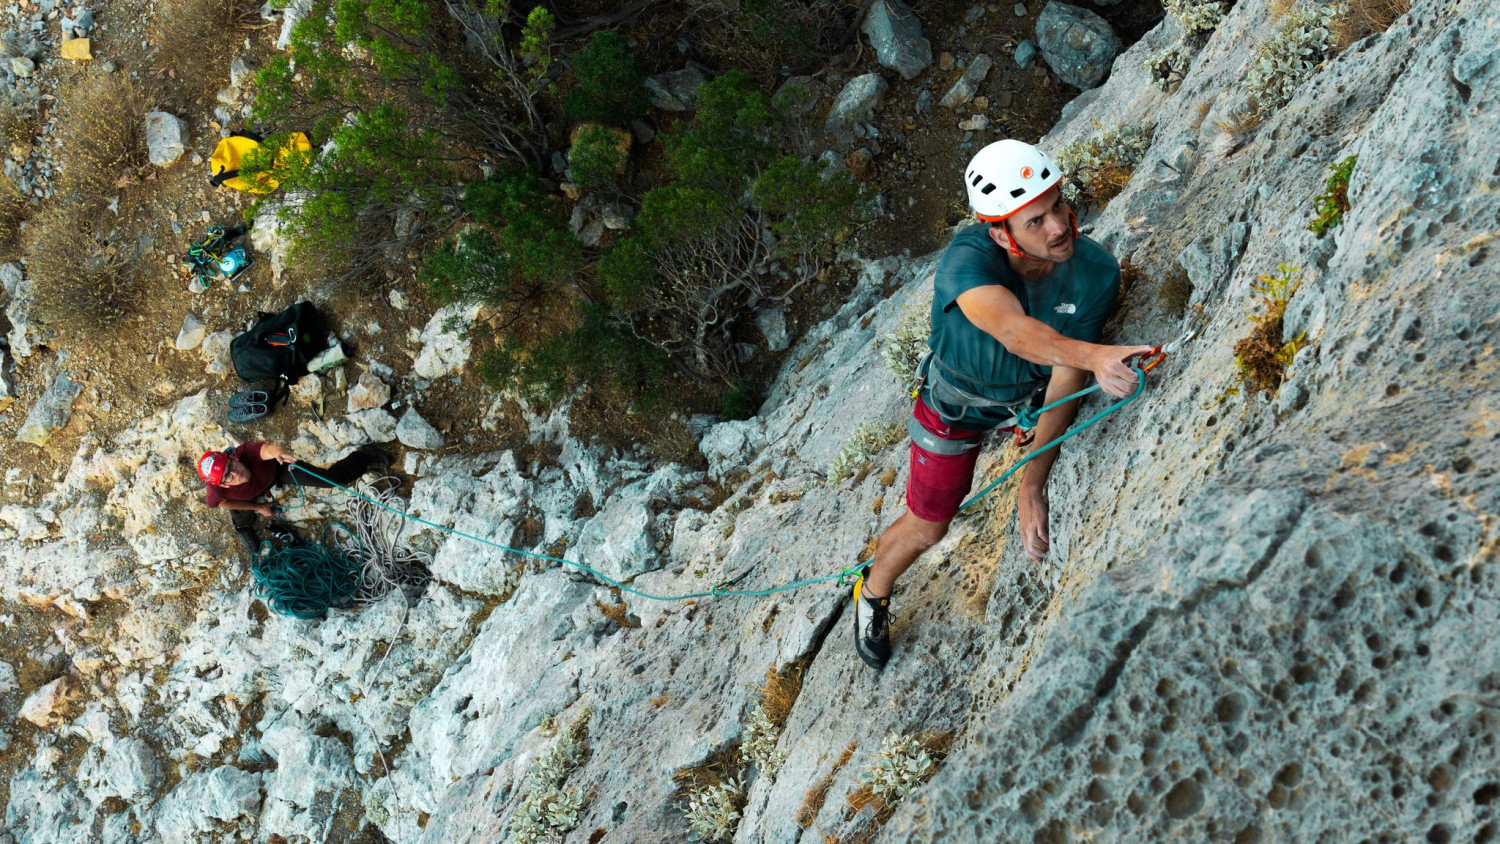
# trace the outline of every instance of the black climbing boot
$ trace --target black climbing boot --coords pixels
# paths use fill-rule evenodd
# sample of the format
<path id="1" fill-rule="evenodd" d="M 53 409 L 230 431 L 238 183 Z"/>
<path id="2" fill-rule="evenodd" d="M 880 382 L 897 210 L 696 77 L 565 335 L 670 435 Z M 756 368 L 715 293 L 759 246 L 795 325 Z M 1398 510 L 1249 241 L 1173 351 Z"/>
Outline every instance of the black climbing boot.
<path id="1" fill-rule="evenodd" d="M 259 555 L 260 545 L 260 541 L 254 529 L 237 531 L 237 536 L 249 555 L 249 559 L 253 564 Z"/>
<path id="2" fill-rule="evenodd" d="M 365 457 L 365 467 L 364 472 L 382 472 L 390 468 L 394 461 L 393 456 L 386 451 L 372 444 L 359 447 L 356 452 Z"/>
<path id="3" fill-rule="evenodd" d="M 875 598 L 864 591 L 864 582 L 870 571 L 866 565 L 855 585 L 854 593 L 855 643 L 858 654 L 865 663 L 876 670 L 882 669 L 890 658 L 891 650 L 889 631 L 889 597 Z"/>

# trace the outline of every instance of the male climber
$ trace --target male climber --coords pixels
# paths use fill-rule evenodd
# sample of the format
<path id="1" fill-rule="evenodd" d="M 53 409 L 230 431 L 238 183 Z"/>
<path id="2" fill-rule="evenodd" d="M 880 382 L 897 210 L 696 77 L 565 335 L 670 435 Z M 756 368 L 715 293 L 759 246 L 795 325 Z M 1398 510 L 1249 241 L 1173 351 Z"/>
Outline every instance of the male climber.
<path id="1" fill-rule="evenodd" d="M 207 451 L 198 459 L 197 468 L 200 478 L 207 484 L 206 501 L 207 505 L 231 511 L 232 524 L 253 560 L 258 553 L 259 540 L 255 526 L 257 515 L 271 518 L 275 512 L 275 504 L 261 499 L 272 487 L 299 485 L 306 487 L 331 488 L 334 484 L 348 486 L 365 473 L 388 468 L 393 460 L 389 454 L 370 446 L 363 446 L 326 469 L 301 462 L 283 446 L 258 442 L 247 442 L 227 451 Z M 304 467 L 321 478 L 300 470 L 293 481 L 291 466 Z"/>
<path id="2" fill-rule="evenodd" d="M 855 585 L 855 638 L 858 655 L 870 666 L 880 670 L 890 658 L 890 598 L 896 580 L 923 552 L 943 538 L 971 485 L 983 436 L 996 429 L 1017 430 L 1017 411 L 1078 392 L 1092 374 L 1106 393 L 1121 398 L 1134 391 L 1137 375 L 1126 361 L 1152 347 L 1099 345 L 1102 328 L 1113 307 L 1120 284 L 1120 265 L 1098 243 L 1077 233 L 1074 214 L 1060 194 L 1060 169 L 1042 150 L 1016 139 L 988 144 L 971 159 L 964 178 L 970 203 L 980 223 L 963 228 L 946 248 L 935 275 L 929 357 L 919 371 L 921 390 L 908 426 L 912 439 L 906 510 L 881 536 L 876 554 Z M 1049 547 L 1046 482 L 1058 452 L 1053 448 L 1027 464 L 1019 492 L 1019 530 L 1027 555 L 1040 562 Z M 1034 429 L 1034 449 L 1064 433 L 1076 415 L 1076 400 L 1044 413 Z"/>

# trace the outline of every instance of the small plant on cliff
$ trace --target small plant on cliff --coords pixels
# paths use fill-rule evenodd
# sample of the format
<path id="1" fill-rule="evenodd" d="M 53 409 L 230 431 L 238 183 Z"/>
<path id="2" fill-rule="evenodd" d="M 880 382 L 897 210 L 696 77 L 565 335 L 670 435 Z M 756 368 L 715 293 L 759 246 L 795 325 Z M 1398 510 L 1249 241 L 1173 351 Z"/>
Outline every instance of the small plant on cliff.
<path id="1" fill-rule="evenodd" d="M 928 350 L 928 341 L 931 331 L 929 311 L 930 303 L 925 301 L 908 305 L 903 311 L 901 320 L 894 332 L 880 338 L 880 355 L 887 368 L 903 387 L 909 383 L 921 358 Z"/>
<path id="2" fill-rule="evenodd" d="M 1212 32 L 1224 18 L 1227 12 L 1227 4 L 1223 2 L 1202 2 L 1202 0 L 1164 0 L 1163 9 L 1177 21 L 1185 38 Z"/>
<path id="3" fill-rule="evenodd" d="M 881 749 L 874 765 L 859 775 L 860 786 L 847 797 L 846 804 L 850 810 L 857 813 L 868 806 L 874 806 L 877 818 L 887 819 L 897 803 L 929 779 L 936 772 L 937 766 L 945 756 L 952 739 L 951 735 L 943 733 L 909 734 L 891 733 L 883 740 Z"/>
<path id="4" fill-rule="evenodd" d="M 1234 347 L 1236 362 L 1243 386 L 1252 393 L 1261 392 L 1275 393 L 1285 380 L 1285 371 L 1299 350 L 1305 346 L 1305 333 L 1287 341 L 1283 336 L 1283 320 L 1288 302 L 1300 285 L 1299 267 L 1280 264 L 1276 276 L 1261 276 L 1251 288 L 1261 296 L 1265 311 L 1250 318 L 1253 327 L 1251 333 L 1237 342 Z"/>
<path id="5" fill-rule="evenodd" d="M 801 689 L 802 679 L 802 665 L 795 663 L 778 672 L 774 666 L 767 669 L 763 685 L 755 687 L 762 697 L 751 711 L 741 743 L 740 753 L 743 763 L 756 767 L 763 776 L 774 777 L 785 760 L 785 753 L 778 751 L 776 746 L 782 730 Z"/>
<path id="6" fill-rule="evenodd" d="M 1102 131 L 1087 139 L 1064 147 L 1057 155 L 1057 164 L 1065 174 L 1061 187 L 1064 196 L 1071 202 L 1104 206 L 1127 186 L 1135 168 L 1143 158 L 1153 138 L 1154 125 L 1125 125 Z"/>
<path id="7" fill-rule="evenodd" d="M 745 788 L 741 778 L 735 777 L 719 783 L 702 787 L 689 793 L 687 815 L 691 832 L 700 840 L 708 842 L 728 842 L 732 840 L 741 818 L 745 797 Z"/>
<path id="8" fill-rule="evenodd" d="M 828 480 L 831 485 L 837 485 L 846 479 L 860 474 L 877 454 L 886 448 L 899 442 L 905 433 L 905 425 L 901 423 L 882 424 L 878 423 L 868 423 L 857 428 L 846 442 L 830 466 Z"/>
<path id="9" fill-rule="evenodd" d="M 1316 217 L 1309 225 L 1309 230 L 1322 237 L 1327 231 L 1340 226 L 1342 215 L 1350 209 L 1347 192 L 1349 181 L 1358 156 L 1352 155 L 1331 166 L 1332 173 L 1326 184 L 1325 191 L 1315 198 L 1315 207 Z"/>
<path id="10" fill-rule="evenodd" d="M 1170 92 L 1178 86 L 1191 66 L 1193 52 L 1182 45 L 1174 45 L 1155 53 L 1142 66 L 1150 72 L 1152 84 L 1164 92 Z"/>
<path id="11" fill-rule="evenodd" d="M 1277 110 L 1291 100 L 1298 86 L 1337 52 L 1333 26 L 1347 11 L 1347 5 L 1336 4 L 1328 6 L 1293 11 L 1285 17 L 1276 31 L 1260 48 L 1247 76 L 1247 88 L 1257 114 L 1263 117 Z"/>
<path id="12" fill-rule="evenodd" d="M 589 753 L 586 742 L 587 724 L 593 710 L 587 707 L 559 738 L 553 747 L 534 761 L 522 790 L 522 801 L 511 824 L 509 840 L 524 844 L 548 844 L 558 841 L 577 824 L 589 797 L 581 790 L 564 791 L 561 787 L 569 775 L 580 766 Z"/>

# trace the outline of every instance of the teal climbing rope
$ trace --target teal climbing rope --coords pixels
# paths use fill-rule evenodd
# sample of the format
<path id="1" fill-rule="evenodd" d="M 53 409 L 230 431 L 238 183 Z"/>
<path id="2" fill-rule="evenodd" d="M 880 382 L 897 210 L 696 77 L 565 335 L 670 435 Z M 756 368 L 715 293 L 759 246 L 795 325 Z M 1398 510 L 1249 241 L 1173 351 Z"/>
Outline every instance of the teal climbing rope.
<path id="1" fill-rule="evenodd" d="M 759 590 L 741 590 L 728 588 L 744 577 L 748 571 L 705 591 L 668 595 L 658 595 L 638 590 L 616 580 L 581 562 L 510 547 L 408 514 L 334 482 L 301 465 L 291 463 L 290 468 L 321 480 L 349 494 L 401 515 L 423 525 L 509 553 L 572 567 L 590 575 L 599 581 L 625 593 L 652 601 L 671 602 L 704 598 L 737 597 L 763 597 L 832 581 L 843 581 L 855 575 L 871 561 L 866 561 L 832 574 L 796 581 L 774 588 Z M 960 512 L 988 494 L 1040 454 L 1055 448 L 1135 400 L 1144 390 L 1145 382 L 1144 373 L 1137 368 L 1137 386 L 1132 394 L 1104 408 L 1079 425 L 1026 455 L 994 481 L 963 503 Z M 1100 390 L 1096 384 L 1021 415 L 1022 428 L 1034 427 L 1041 415 L 1049 410 Z"/>
<path id="2" fill-rule="evenodd" d="M 344 607 L 350 604 L 359 585 L 362 571 L 363 544 L 358 553 L 351 555 L 327 543 L 329 529 L 338 528 L 359 538 L 342 523 L 332 522 L 325 528 L 322 544 L 301 544 L 273 550 L 269 542 L 263 542 L 251 568 L 256 584 L 255 592 L 276 614 L 304 620 L 322 618 L 332 607 Z"/>

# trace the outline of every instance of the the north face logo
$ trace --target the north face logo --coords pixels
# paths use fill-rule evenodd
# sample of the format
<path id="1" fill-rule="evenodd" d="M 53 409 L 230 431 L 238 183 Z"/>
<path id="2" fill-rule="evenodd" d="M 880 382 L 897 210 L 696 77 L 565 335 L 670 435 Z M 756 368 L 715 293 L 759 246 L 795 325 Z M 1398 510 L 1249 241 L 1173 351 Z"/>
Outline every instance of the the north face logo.
<path id="1" fill-rule="evenodd" d="M 1074 314 L 1076 311 L 1076 305 L 1071 303 L 1065 303 L 1055 306 L 1055 312 L 1061 314 Z"/>

